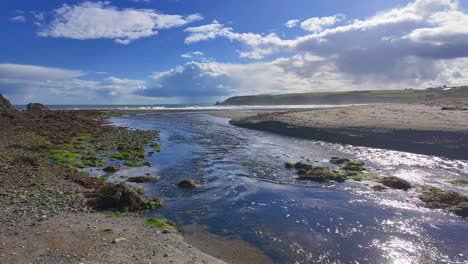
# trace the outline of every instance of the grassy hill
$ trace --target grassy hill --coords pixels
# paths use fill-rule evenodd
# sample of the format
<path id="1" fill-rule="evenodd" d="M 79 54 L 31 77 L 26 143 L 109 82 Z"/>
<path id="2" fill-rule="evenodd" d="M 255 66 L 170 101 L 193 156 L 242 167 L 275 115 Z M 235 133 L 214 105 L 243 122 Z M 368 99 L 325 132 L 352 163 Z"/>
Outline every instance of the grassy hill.
<path id="1" fill-rule="evenodd" d="M 347 104 L 370 103 L 405 103 L 426 102 L 436 100 L 468 100 L 468 86 L 460 86 L 462 87 L 438 88 L 430 88 L 423 90 L 415 90 L 411 89 L 399 90 L 380 90 L 358 91 L 329 92 L 309 93 L 282 94 L 278 95 L 264 95 L 242 96 L 232 97 L 219 104 L 224 105 L 296 105 L 319 104 Z"/>

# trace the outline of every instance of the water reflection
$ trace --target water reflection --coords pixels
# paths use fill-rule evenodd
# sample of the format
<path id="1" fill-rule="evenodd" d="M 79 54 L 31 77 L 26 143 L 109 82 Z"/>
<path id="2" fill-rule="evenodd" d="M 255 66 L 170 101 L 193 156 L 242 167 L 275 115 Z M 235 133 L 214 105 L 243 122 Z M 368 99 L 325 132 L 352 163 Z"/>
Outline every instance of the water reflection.
<path id="1" fill-rule="evenodd" d="M 212 117 L 201 113 L 175 113 L 171 114 L 149 114 L 113 119 L 117 124 L 140 129 L 161 129 L 162 146 L 164 151 L 150 158 L 161 178 L 159 183 L 145 185 L 150 195 L 165 197 L 166 206 L 151 214 L 161 214 L 183 225 L 204 225 L 204 230 L 220 237 L 239 239 L 265 253 L 275 262 L 284 263 L 414 263 L 465 262 L 468 246 L 465 236 L 468 232 L 468 221 L 439 210 L 429 210 L 418 206 L 417 193 L 413 190 L 406 192 L 400 191 L 374 192 L 366 184 L 351 181 L 339 184 L 322 184 L 295 180 L 293 172 L 286 170 L 283 165 L 285 161 L 299 161 L 330 166 L 328 159 L 332 156 L 341 156 L 364 161 L 367 167 L 381 175 L 401 177 L 415 184 L 430 184 L 452 189 L 468 194 L 466 187 L 455 187 L 447 181 L 458 178 L 468 178 L 468 162 L 400 152 L 348 146 L 283 137 L 271 134 L 234 127 L 228 124 L 226 119 Z M 205 181 L 204 185 L 194 190 L 188 191 L 177 188 L 176 183 L 183 178 L 193 178 Z"/>

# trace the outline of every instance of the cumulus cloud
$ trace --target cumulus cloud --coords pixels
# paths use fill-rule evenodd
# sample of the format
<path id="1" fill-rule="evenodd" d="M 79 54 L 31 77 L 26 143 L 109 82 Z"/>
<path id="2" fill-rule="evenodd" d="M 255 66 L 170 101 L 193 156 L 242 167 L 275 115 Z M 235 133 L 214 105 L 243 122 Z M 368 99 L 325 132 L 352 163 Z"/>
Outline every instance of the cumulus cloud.
<path id="1" fill-rule="evenodd" d="M 300 21 L 301 20 L 295 19 L 291 19 L 293 20 L 288 20 L 285 24 L 286 27 L 291 28 L 295 27 Z"/>
<path id="2" fill-rule="evenodd" d="M 125 95 L 132 95 L 134 91 L 145 87 L 146 81 L 139 80 L 123 79 L 111 76 L 102 80 L 89 80 L 83 79 L 88 73 L 78 70 L 73 70 L 47 67 L 32 65 L 8 64 L 0 64 L 0 93 L 8 96 L 17 103 L 26 103 L 32 101 L 37 101 L 42 99 L 49 102 L 64 103 L 67 101 L 75 103 L 77 99 L 86 100 L 93 100 L 96 102 L 100 100 L 105 103 L 114 102 L 114 98 L 120 99 Z"/>
<path id="3" fill-rule="evenodd" d="M 343 84 L 347 83 L 360 84 L 363 88 L 374 89 L 384 82 L 386 87 L 413 87 L 420 88 L 435 82 L 447 81 L 443 84 L 453 84 L 460 75 L 468 66 L 463 64 L 461 59 L 468 57 L 468 15 L 461 8 L 457 0 L 416 0 L 404 6 L 377 13 L 376 15 L 362 19 L 357 19 L 345 22 L 343 14 L 329 17 L 315 17 L 302 22 L 300 26 L 311 33 L 292 39 L 283 39 L 274 34 L 239 33 L 217 22 L 185 30 L 189 33 L 186 39 L 188 44 L 220 37 L 239 42 L 246 48 L 240 52 L 240 56 L 256 59 L 262 59 L 269 55 L 292 54 L 290 58 L 295 64 L 299 61 L 295 54 L 302 56 L 309 54 L 327 59 L 331 71 L 327 71 L 327 75 L 341 78 Z M 316 62 L 310 62 L 301 67 L 284 67 L 284 70 L 303 77 L 316 75 Z M 457 61 L 458 73 L 447 74 L 447 67 L 454 67 L 452 61 Z M 340 26 L 334 25 L 341 21 Z"/>
<path id="4" fill-rule="evenodd" d="M 339 15 L 323 17 L 313 17 L 301 22 L 301 28 L 307 31 L 314 32 L 318 32 L 322 31 L 325 27 L 331 26 L 338 22 L 343 20 L 344 19 L 344 15 Z"/>
<path id="5" fill-rule="evenodd" d="M 155 83 L 154 87 L 146 89 L 140 89 L 136 94 L 149 97 L 182 97 L 193 101 L 206 100 L 207 97 L 222 96 L 229 94 L 229 90 L 232 88 L 231 81 L 221 67 L 215 63 L 201 63 L 193 61 L 181 66 L 177 67 L 168 71 L 155 73 L 153 76 Z"/>
<path id="6" fill-rule="evenodd" d="M 129 8 L 121 9 L 111 5 L 109 2 L 83 2 L 75 5 L 71 5 L 65 4 L 61 7 L 53 11 L 51 21 L 44 21 L 44 19 L 39 19 L 36 23 L 39 27 L 38 35 L 42 37 L 68 38 L 81 40 L 90 39 L 98 39 L 102 38 L 111 39 L 120 44 L 128 44 L 137 39 L 156 35 L 160 29 L 166 29 L 183 26 L 189 23 L 203 19 L 201 15 L 197 14 L 187 15 L 189 16 L 161 14 L 151 9 L 137 9 Z"/>
<path id="7" fill-rule="evenodd" d="M 17 23 L 25 23 L 26 21 L 26 17 L 22 15 L 18 15 L 18 16 L 11 17 L 10 16 L 9 21 Z"/>

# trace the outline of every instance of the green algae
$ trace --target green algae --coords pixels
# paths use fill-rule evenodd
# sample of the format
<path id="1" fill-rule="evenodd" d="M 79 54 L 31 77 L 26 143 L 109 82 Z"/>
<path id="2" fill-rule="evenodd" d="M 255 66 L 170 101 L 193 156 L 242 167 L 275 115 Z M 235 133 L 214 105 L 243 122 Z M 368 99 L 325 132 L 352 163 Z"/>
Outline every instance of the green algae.
<path id="1" fill-rule="evenodd" d="M 152 227 L 161 228 L 169 230 L 177 231 L 177 228 L 171 224 L 168 220 L 164 219 L 157 218 L 154 218 L 146 220 L 146 224 L 152 226 Z"/>
<path id="2" fill-rule="evenodd" d="M 49 158 L 56 164 L 69 166 L 80 167 L 78 168 L 83 167 L 83 164 L 77 160 L 82 157 L 82 154 L 77 152 L 72 151 L 63 149 L 53 149 L 49 151 Z"/>
<path id="3" fill-rule="evenodd" d="M 329 162 L 336 165 L 340 165 L 350 162 L 351 160 L 345 158 L 339 157 L 335 157 L 337 156 L 333 157 L 332 157 Z"/>
<path id="4" fill-rule="evenodd" d="M 458 186 L 467 186 L 468 184 L 468 180 L 462 179 L 458 179 L 450 181 L 451 184 Z"/>
<path id="5" fill-rule="evenodd" d="M 142 167 L 143 165 L 143 161 L 137 160 L 127 160 L 122 163 L 126 166 L 131 167 Z"/>
<path id="6" fill-rule="evenodd" d="M 156 142 L 152 143 L 149 145 L 149 146 L 155 150 L 153 151 L 160 152 L 161 152 L 162 148 L 161 150 L 161 147 L 159 143 L 154 143 Z"/>
<path id="7" fill-rule="evenodd" d="M 156 199 L 149 199 L 145 201 L 144 202 L 144 207 L 147 209 L 153 209 L 161 207 L 164 205 L 164 200 L 162 198 L 158 198 Z"/>

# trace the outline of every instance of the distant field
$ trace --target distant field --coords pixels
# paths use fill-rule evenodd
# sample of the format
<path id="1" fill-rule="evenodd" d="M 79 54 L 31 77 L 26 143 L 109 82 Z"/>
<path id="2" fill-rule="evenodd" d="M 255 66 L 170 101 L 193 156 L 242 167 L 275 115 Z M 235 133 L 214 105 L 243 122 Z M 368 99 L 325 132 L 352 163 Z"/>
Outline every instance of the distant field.
<path id="1" fill-rule="evenodd" d="M 225 105 L 295 105 L 318 104 L 353 104 L 360 103 L 404 103 L 427 102 L 435 100 L 468 100 L 468 86 L 460 86 L 462 87 L 440 88 L 430 88 L 423 90 L 415 90 L 411 89 L 401 90 L 383 90 L 361 91 L 319 92 L 321 93 L 299 93 L 291 94 L 269 95 L 237 96 L 229 98 L 220 104 Z"/>

